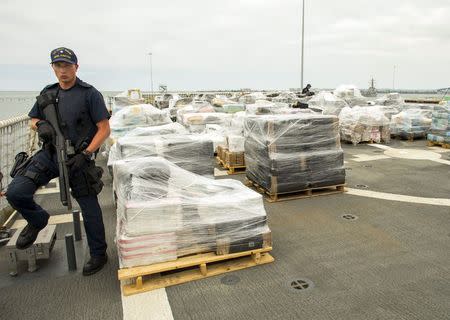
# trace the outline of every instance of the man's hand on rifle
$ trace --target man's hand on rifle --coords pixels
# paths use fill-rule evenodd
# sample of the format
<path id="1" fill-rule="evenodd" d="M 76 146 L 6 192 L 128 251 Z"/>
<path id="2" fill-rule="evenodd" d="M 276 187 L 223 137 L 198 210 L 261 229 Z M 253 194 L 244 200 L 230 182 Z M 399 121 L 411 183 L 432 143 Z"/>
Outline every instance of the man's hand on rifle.
<path id="1" fill-rule="evenodd" d="M 39 137 L 40 140 L 44 143 L 53 141 L 54 135 L 55 137 L 55 132 L 52 126 L 48 122 L 44 120 L 41 120 L 36 123 L 37 130 Z"/>
<path id="2" fill-rule="evenodd" d="M 67 166 L 69 167 L 71 172 L 76 172 L 81 170 L 85 168 L 90 160 L 90 158 L 89 156 L 84 154 L 85 153 L 78 153 L 66 162 Z"/>

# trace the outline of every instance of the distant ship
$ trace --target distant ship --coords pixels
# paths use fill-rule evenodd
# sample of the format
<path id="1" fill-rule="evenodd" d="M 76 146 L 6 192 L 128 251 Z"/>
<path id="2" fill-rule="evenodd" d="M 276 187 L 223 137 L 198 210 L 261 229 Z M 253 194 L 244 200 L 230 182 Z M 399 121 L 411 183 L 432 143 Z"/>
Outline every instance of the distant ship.
<path id="1" fill-rule="evenodd" d="M 365 96 L 370 97 L 376 97 L 377 95 L 377 91 L 375 87 L 375 80 L 372 78 L 369 83 L 370 87 L 368 89 L 365 93 Z"/>

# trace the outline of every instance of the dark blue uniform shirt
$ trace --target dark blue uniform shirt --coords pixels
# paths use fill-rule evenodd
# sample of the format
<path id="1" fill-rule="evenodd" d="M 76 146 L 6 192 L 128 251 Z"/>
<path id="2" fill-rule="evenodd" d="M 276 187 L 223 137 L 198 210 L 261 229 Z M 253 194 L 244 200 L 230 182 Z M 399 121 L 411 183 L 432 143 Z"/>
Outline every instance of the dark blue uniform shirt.
<path id="1" fill-rule="evenodd" d="M 58 91 L 58 109 L 62 125 L 63 131 L 76 147 L 86 137 L 89 144 L 97 130 L 97 123 L 103 120 L 111 118 L 106 106 L 103 97 L 100 92 L 91 85 L 84 82 L 77 78 L 74 86 L 66 90 L 60 88 L 58 83 L 45 87 L 40 94 L 51 90 Z M 27 116 L 32 118 L 45 119 L 36 102 Z M 82 138 L 81 134 L 87 136 Z"/>

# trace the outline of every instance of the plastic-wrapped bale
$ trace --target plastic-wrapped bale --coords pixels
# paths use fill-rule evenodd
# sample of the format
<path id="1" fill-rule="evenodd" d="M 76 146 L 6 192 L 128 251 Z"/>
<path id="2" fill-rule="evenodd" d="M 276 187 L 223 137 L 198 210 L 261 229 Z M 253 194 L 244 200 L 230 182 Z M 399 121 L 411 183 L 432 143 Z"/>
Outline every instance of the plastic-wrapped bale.
<path id="1" fill-rule="evenodd" d="M 396 107 L 400 106 L 404 104 L 404 100 L 399 93 L 388 93 L 388 94 L 379 98 L 375 101 L 377 105 L 390 106 L 396 106 Z"/>
<path id="2" fill-rule="evenodd" d="M 259 100 L 255 102 L 256 103 L 246 105 L 246 113 L 250 115 L 258 115 L 273 114 L 278 113 L 280 109 L 288 108 L 288 104 L 282 103 L 277 103 L 271 102 L 267 100 Z"/>
<path id="3" fill-rule="evenodd" d="M 271 194 L 291 193 L 307 189 L 345 184 L 345 172 L 343 164 L 344 155 L 340 145 L 339 130 L 339 122 L 337 116 L 294 114 L 296 115 L 280 115 L 250 116 L 245 119 L 245 157 L 247 178 L 256 183 Z"/>
<path id="4" fill-rule="evenodd" d="M 255 102 L 257 103 L 246 105 L 246 115 L 256 115 L 279 114 L 287 114 L 306 113 L 310 113 L 313 111 L 306 109 L 300 109 L 292 108 L 286 103 L 276 102 L 272 102 L 265 100 L 259 100 Z"/>
<path id="5" fill-rule="evenodd" d="M 216 124 L 206 124 L 205 130 L 204 133 L 213 141 L 213 145 L 214 151 L 215 153 L 219 146 L 225 147 L 227 146 L 227 142 L 226 135 L 227 133 L 225 128 L 220 125 Z"/>
<path id="6" fill-rule="evenodd" d="M 311 98 L 308 102 L 309 107 L 321 110 L 321 113 L 325 115 L 334 115 L 338 116 L 342 109 L 348 105 L 344 100 L 335 96 L 331 92 L 325 91 L 321 91 L 316 95 Z"/>
<path id="7" fill-rule="evenodd" d="M 430 129 L 432 120 L 431 119 L 431 111 L 427 109 L 412 108 L 403 111 L 396 115 L 392 116 L 390 126 L 392 134 L 403 139 L 411 139 L 422 138 L 426 137 Z"/>
<path id="8" fill-rule="evenodd" d="M 122 160 L 114 163 L 114 187 L 117 198 L 117 243 L 121 267 L 129 267 L 173 260 L 186 255 L 198 253 L 216 251 L 218 255 L 261 248 L 271 246 L 270 231 L 261 195 L 247 188 L 240 181 L 226 179 L 216 180 L 206 178 L 189 172 L 160 157 L 148 157 L 144 158 Z"/>
<path id="9" fill-rule="evenodd" d="M 120 138 L 117 142 L 111 149 L 108 165 L 113 165 L 115 161 L 125 159 L 131 159 L 155 156 L 160 156 L 165 158 L 184 169 L 202 175 L 213 176 L 214 172 L 214 155 L 213 142 L 208 136 L 203 135 L 169 134 L 160 136 L 127 136 Z"/>
<path id="10" fill-rule="evenodd" d="M 167 112 L 158 109 L 149 104 L 142 104 L 138 105 L 128 106 L 123 108 L 111 117 L 110 121 L 111 131 L 111 135 L 116 139 L 123 136 L 130 131 L 138 127 L 143 127 L 158 126 L 171 123 L 172 122 Z"/>
<path id="11" fill-rule="evenodd" d="M 124 91 L 113 97 L 112 102 L 112 113 L 114 114 L 116 113 L 125 107 L 133 105 L 139 105 L 144 103 L 144 99 L 143 98 L 140 90 L 138 89 L 129 89 L 131 90 Z"/>
<path id="12" fill-rule="evenodd" d="M 333 94 L 337 97 L 342 99 L 345 100 L 350 107 L 357 106 L 363 106 L 367 105 L 367 101 L 362 95 L 360 91 L 356 86 L 352 85 L 341 85 L 336 88 L 333 92 Z"/>
<path id="13" fill-rule="evenodd" d="M 431 131 L 427 136 L 427 140 L 434 143 L 443 144 L 450 144 L 450 102 L 446 102 L 448 104 L 444 105 L 435 106 L 432 114 L 432 118 Z"/>
<path id="14" fill-rule="evenodd" d="M 220 113 L 213 112 L 211 113 L 186 113 L 182 114 L 180 121 L 190 132 L 195 133 L 199 133 L 204 132 L 207 124 L 216 124 L 220 125 L 224 127 L 229 127 L 232 119 L 232 114 Z"/>
<path id="15" fill-rule="evenodd" d="M 272 98 L 273 103 L 274 102 L 285 103 L 289 105 L 292 105 L 298 101 L 298 97 L 292 92 L 282 92 L 277 96 Z"/>
<path id="16" fill-rule="evenodd" d="M 176 116 L 177 122 L 184 124 L 183 120 L 184 114 L 201 113 L 201 114 L 208 113 L 214 113 L 216 112 L 213 106 L 207 101 L 197 100 L 195 100 L 190 103 L 180 108 L 176 111 Z"/>
<path id="17" fill-rule="evenodd" d="M 237 152 L 237 153 L 246 151 L 245 150 L 244 145 L 245 144 L 245 140 L 244 136 L 229 134 L 227 137 L 227 145 L 230 152 Z"/>
<path id="18" fill-rule="evenodd" d="M 254 92 L 252 93 L 246 94 L 239 97 L 238 101 L 241 103 L 248 104 L 252 104 L 256 103 L 256 101 L 260 100 L 264 100 L 266 99 L 266 95 L 264 93 L 260 92 Z"/>
<path id="19" fill-rule="evenodd" d="M 180 124 L 178 123 L 171 123 L 163 125 L 150 127 L 139 127 L 134 129 L 130 131 L 125 135 L 129 136 L 154 136 L 172 134 L 188 134 L 188 132 L 186 128 Z"/>
<path id="20" fill-rule="evenodd" d="M 339 116 L 341 140 L 350 142 L 356 145 L 361 142 L 374 142 L 379 143 L 382 141 L 386 143 L 390 142 L 390 121 L 385 115 L 384 111 L 381 106 L 359 107 L 357 106 L 352 108 L 348 107 L 343 108 Z"/>

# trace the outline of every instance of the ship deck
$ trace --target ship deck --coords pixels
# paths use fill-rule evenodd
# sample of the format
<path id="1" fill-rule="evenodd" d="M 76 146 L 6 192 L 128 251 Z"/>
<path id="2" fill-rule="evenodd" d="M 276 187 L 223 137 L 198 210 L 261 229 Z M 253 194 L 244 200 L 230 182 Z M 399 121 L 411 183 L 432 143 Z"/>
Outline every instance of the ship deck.
<path id="1" fill-rule="evenodd" d="M 116 217 L 112 196 L 110 177 L 106 177 L 106 186 L 100 197 L 107 233 L 109 262 L 101 272 L 89 277 L 83 277 L 80 270 L 87 253 L 84 233 L 82 242 L 76 243 L 78 271 L 68 272 L 64 246 L 64 234 L 72 232 L 72 225 L 68 219 L 57 224 L 57 240 L 50 259 L 38 261 L 39 269 L 33 273 L 27 272 L 25 262 L 21 263 L 18 277 L 9 276 L 5 246 L 0 248 L 0 319 L 268 319 L 450 319 L 450 150 L 426 147 L 426 140 L 410 142 L 394 140 L 389 146 L 362 144 L 356 146 L 344 144 L 348 193 L 265 204 L 273 239 L 273 254 L 275 262 L 227 274 L 131 296 L 123 297 L 117 277 L 118 261 L 114 240 Z M 37 197 L 38 201 L 54 215 L 65 214 L 64 209 L 58 205 L 58 194 Z M 310 284 L 307 289 L 297 290 L 290 285 L 297 280 L 304 280 Z M 245 175 L 223 176 L 243 180 Z M 356 219 L 344 219 L 342 215 L 353 215 Z"/>

